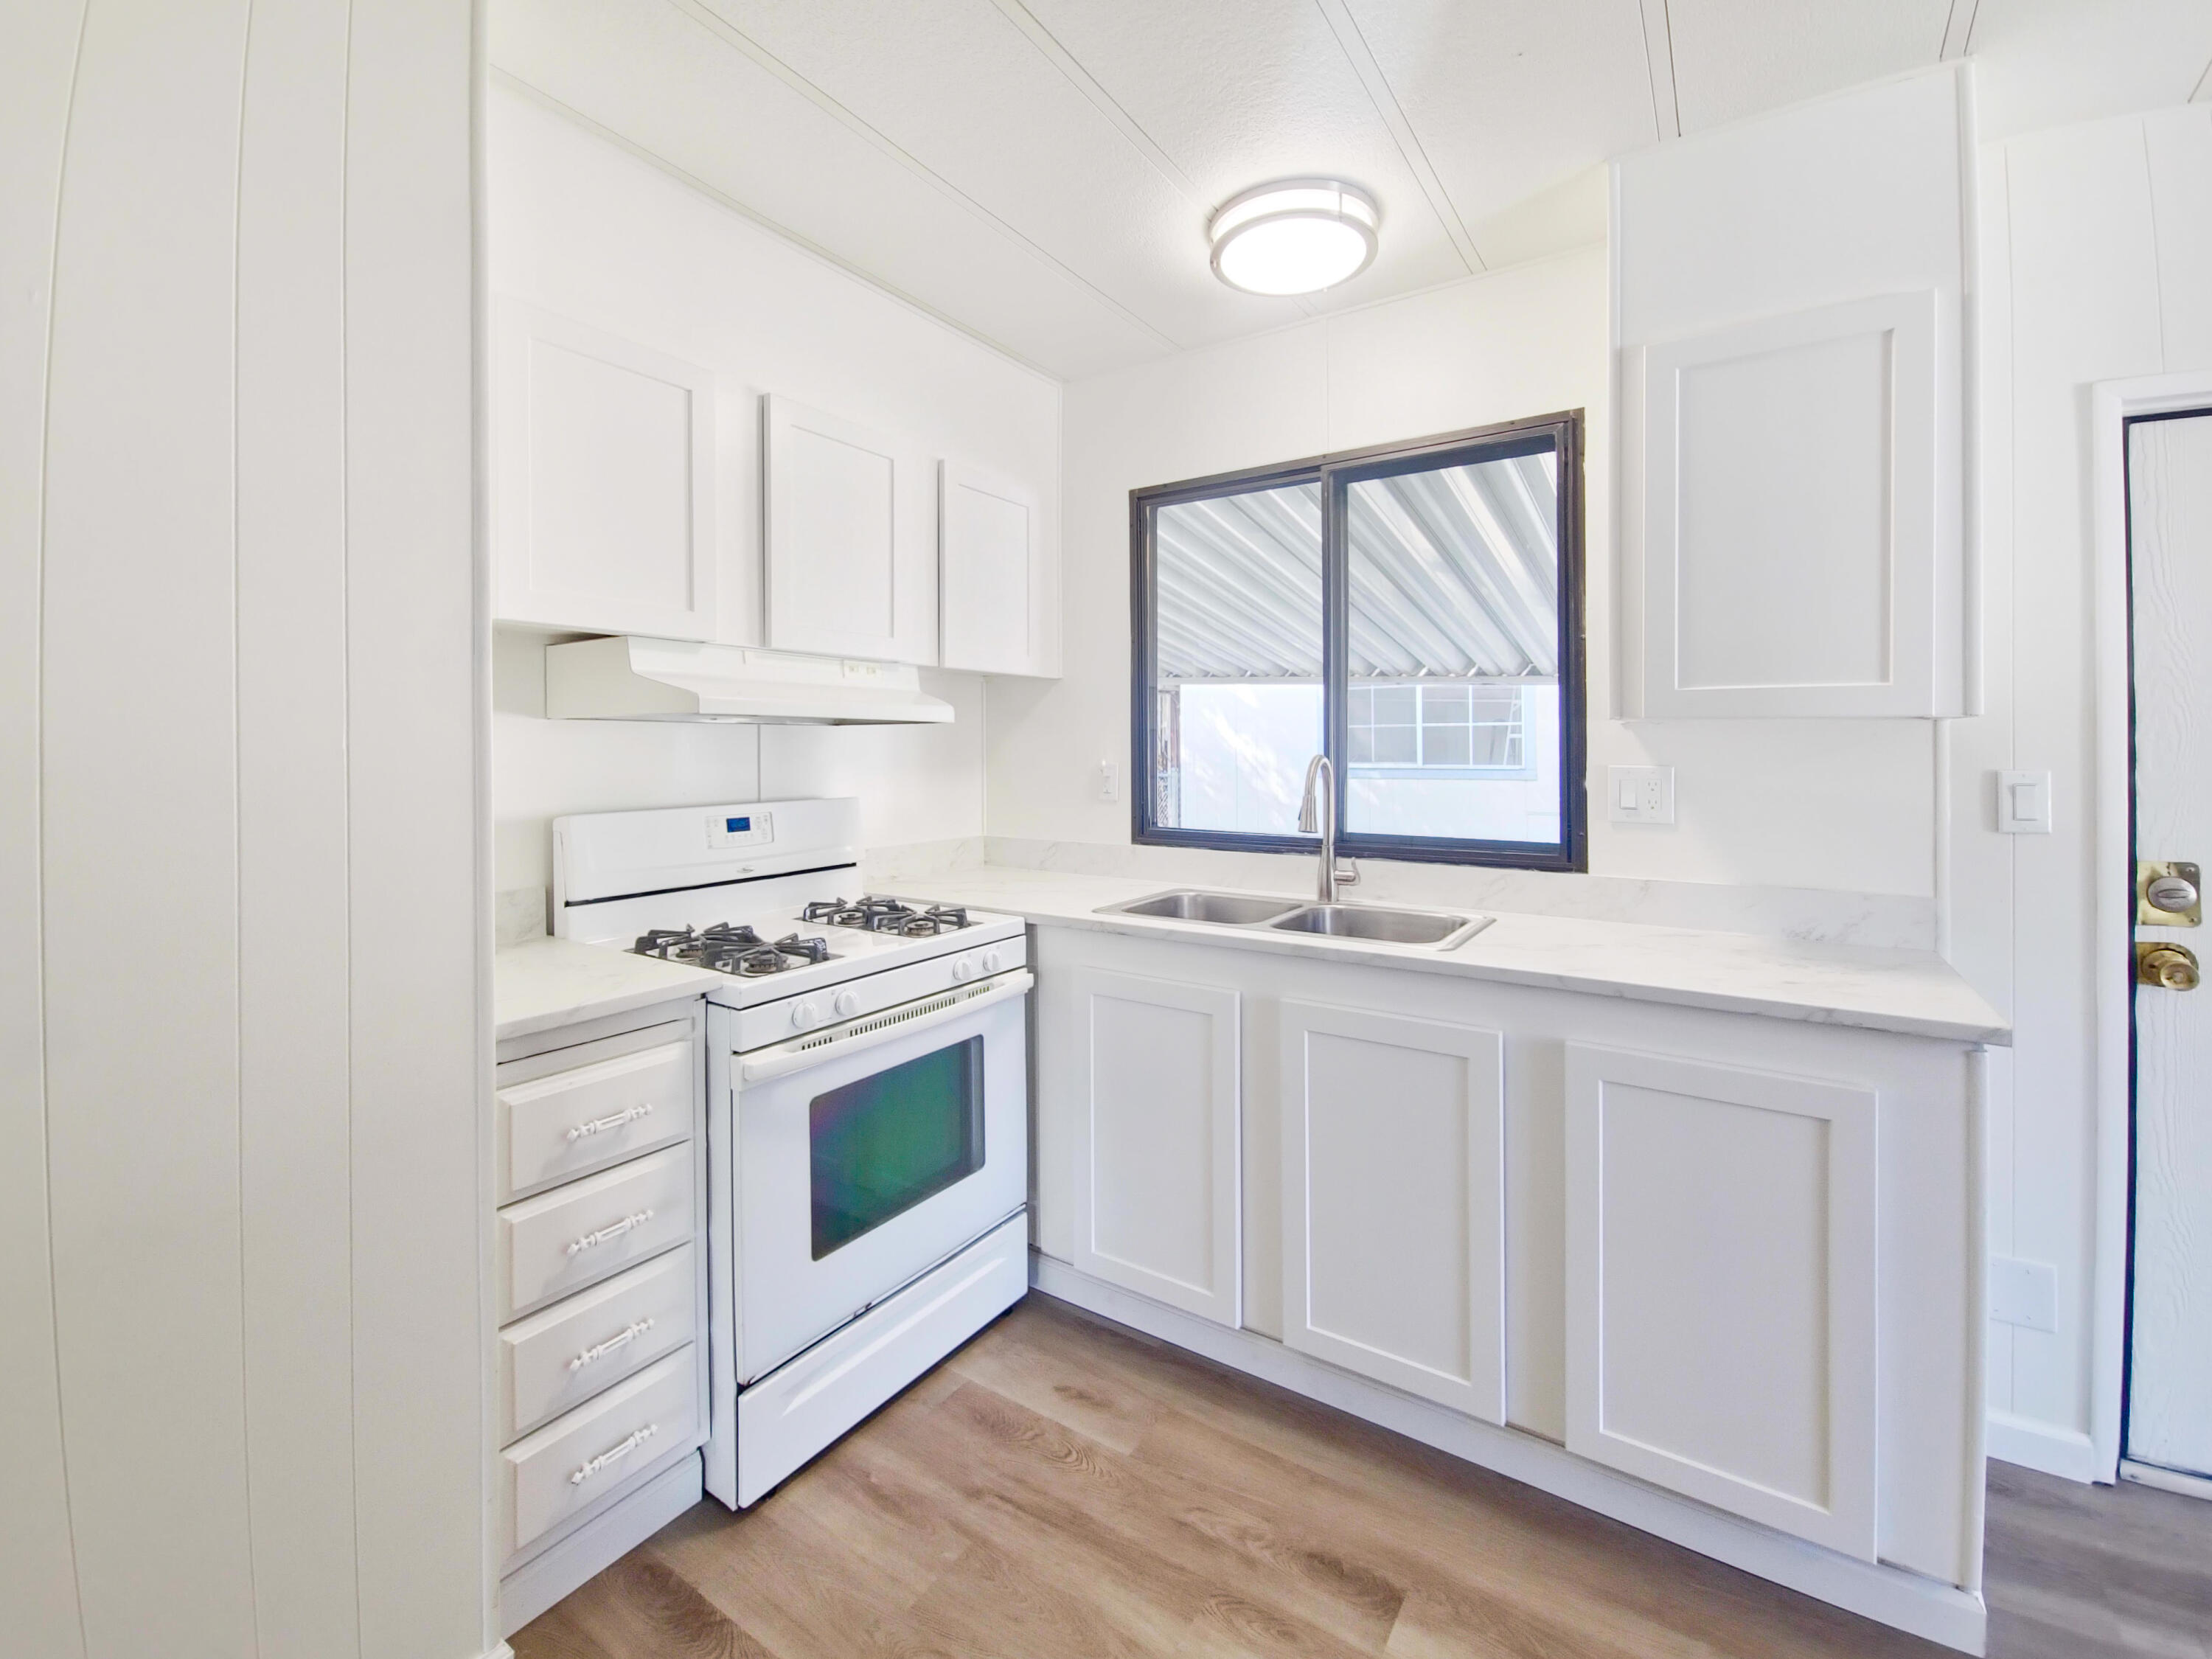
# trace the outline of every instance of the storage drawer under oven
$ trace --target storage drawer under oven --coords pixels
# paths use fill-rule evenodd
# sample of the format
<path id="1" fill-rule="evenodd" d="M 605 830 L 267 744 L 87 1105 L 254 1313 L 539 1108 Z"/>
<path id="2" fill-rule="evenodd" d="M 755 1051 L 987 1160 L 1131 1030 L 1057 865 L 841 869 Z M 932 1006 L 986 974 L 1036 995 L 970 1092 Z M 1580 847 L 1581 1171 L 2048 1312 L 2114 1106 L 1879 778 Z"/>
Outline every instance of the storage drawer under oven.
<path id="1" fill-rule="evenodd" d="M 569 1519 L 617 1492 L 635 1475 L 670 1453 L 697 1443 L 700 1412 L 696 1355 L 689 1345 L 508 1448 L 501 1455 L 501 1554 L 511 1557 Z"/>
<path id="2" fill-rule="evenodd" d="M 695 1339 L 698 1295 L 696 1251 L 687 1243 L 510 1325 L 500 1333 L 500 1443 L 504 1445 L 585 1401 Z"/>
<path id="3" fill-rule="evenodd" d="M 692 1238 L 696 1169 L 693 1146 L 687 1141 L 501 1208 L 497 1218 L 500 1318 L 502 1323 L 612 1275 Z"/>

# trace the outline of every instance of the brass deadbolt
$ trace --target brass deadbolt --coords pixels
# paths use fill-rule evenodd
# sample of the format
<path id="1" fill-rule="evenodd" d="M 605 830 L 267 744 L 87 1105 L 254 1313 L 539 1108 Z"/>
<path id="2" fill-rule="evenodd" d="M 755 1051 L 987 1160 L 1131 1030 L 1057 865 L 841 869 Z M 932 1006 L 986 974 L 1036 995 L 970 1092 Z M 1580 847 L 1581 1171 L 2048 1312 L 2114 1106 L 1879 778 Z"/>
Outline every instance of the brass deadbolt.
<path id="1" fill-rule="evenodd" d="M 2202 975 L 2196 954 L 2185 945 L 2166 942 L 2140 942 L 2135 947 L 2136 979 L 2139 983 L 2176 991 L 2186 991 L 2197 988 Z"/>

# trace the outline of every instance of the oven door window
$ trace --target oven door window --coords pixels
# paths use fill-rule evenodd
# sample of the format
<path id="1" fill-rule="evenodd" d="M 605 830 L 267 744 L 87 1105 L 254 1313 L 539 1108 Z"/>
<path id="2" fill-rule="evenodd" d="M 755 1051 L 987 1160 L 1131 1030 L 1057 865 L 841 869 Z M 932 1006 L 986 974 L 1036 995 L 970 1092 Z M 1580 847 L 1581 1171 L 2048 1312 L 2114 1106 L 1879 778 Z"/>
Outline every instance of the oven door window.
<path id="1" fill-rule="evenodd" d="M 810 1107 L 812 1258 L 817 1261 L 979 1170 L 984 1162 L 983 1039 L 979 1036 L 929 1053 L 814 1097 Z"/>

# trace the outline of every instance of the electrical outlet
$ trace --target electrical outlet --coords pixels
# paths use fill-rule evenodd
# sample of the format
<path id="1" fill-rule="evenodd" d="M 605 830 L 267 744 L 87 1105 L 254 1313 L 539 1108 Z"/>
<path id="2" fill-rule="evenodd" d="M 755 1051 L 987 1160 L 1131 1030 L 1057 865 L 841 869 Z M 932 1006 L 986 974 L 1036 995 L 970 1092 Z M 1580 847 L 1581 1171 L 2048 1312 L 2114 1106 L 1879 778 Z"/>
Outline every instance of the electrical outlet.
<path id="1" fill-rule="evenodd" d="M 1099 800 L 1109 802 L 1117 801 L 1120 798 L 1120 769 L 1117 763 L 1110 760 L 1101 760 L 1097 769 L 1097 793 Z"/>
<path id="2" fill-rule="evenodd" d="M 1674 768 L 1647 766 L 1612 766 L 1607 769 L 1607 791 L 1611 821 L 1672 825 L 1675 820 Z"/>
<path id="3" fill-rule="evenodd" d="M 1993 1320 L 2033 1331 L 2055 1334 L 2057 1328 L 2057 1289 L 2055 1267 L 2049 1263 L 1994 1255 L 1990 1260 L 1989 1314 Z"/>

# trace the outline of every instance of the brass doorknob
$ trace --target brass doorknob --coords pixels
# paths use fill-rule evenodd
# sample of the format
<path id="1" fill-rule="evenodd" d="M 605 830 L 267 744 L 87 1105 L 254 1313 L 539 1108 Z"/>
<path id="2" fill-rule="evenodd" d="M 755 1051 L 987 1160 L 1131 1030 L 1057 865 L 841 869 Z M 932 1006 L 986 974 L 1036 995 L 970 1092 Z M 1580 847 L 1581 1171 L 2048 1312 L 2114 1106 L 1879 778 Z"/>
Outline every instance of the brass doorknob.
<path id="1" fill-rule="evenodd" d="M 2165 942 L 2145 942 L 2136 945 L 2136 975 L 2137 982 L 2175 991 L 2196 989 L 2202 977 L 2197 957 L 2187 946 Z"/>

